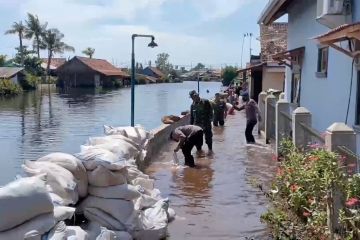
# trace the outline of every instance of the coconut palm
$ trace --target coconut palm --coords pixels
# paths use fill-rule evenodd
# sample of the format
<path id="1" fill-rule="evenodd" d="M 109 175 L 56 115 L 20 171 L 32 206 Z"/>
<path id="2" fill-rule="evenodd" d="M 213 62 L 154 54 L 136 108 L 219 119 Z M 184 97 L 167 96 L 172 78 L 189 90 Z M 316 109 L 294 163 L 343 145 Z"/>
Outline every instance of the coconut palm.
<path id="1" fill-rule="evenodd" d="M 28 18 L 26 21 L 26 27 L 25 36 L 27 39 L 31 39 L 33 38 L 34 40 L 33 45 L 35 49 L 36 47 L 38 58 L 40 58 L 40 49 L 44 49 L 44 47 L 41 43 L 41 37 L 45 31 L 47 27 L 47 23 L 41 24 L 38 18 L 38 16 L 28 13 Z"/>
<path id="2" fill-rule="evenodd" d="M 68 45 L 61 40 L 64 38 L 64 34 L 63 34 L 57 29 L 48 29 L 43 33 L 42 40 L 42 45 L 43 43 L 48 52 L 47 73 L 49 75 L 51 60 L 54 54 L 60 53 L 60 54 L 65 52 L 66 51 L 70 51 L 74 52 L 75 51 L 74 47 Z"/>
<path id="3" fill-rule="evenodd" d="M 5 34 L 16 34 L 18 35 L 20 44 L 19 49 L 21 57 L 21 65 L 24 65 L 24 59 L 23 44 L 23 40 L 25 32 L 26 27 L 23 25 L 22 21 L 18 22 L 14 22 L 10 29 L 5 32 Z"/>
<path id="4" fill-rule="evenodd" d="M 95 52 L 95 49 L 90 47 L 87 48 L 81 52 L 90 58 L 92 58 Z"/>

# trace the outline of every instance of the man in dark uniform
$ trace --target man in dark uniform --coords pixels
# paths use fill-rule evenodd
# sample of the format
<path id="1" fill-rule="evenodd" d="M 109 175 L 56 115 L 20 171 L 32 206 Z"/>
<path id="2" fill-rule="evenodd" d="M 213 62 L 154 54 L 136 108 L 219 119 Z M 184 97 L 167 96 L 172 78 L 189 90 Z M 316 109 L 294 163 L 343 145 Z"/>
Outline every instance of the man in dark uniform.
<path id="1" fill-rule="evenodd" d="M 217 93 L 216 92 L 214 101 L 211 102 L 213 107 L 214 115 L 213 125 L 217 127 L 220 123 L 220 126 L 224 126 L 225 118 L 227 112 L 227 108 L 226 103 L 223 99 L 221 99 L 220 93 Z"/>
<path id="2" fill-rule="evenodd" d="M 205 99 L 201 99 L 198 94 L 195 90 L 194 90 L 189 93 L 189 94 L 193 101 L 190 112 L 191 112 L 191 117 L 190 124 L 192 125 L 196 125 L 202 128 L 205 136 L 205 141 L 208 147 L 210 154 L 212 151 L 212 127 L 211 123 L 213 119 L 213 109 L 209 100 Z M 198 149 L 199 151 L 202 149 Z"/>
<path id="3" fill-rule="evenodd" d="M 185 125 L 187 126 L 182 126 L 175 129 L 170 135 L 170 139 L 175 140 L 173 141 L 179 142 L 178 146 L 174 149 L 174 152 L 178 152 L 181 148 L 185 158 L 185 165 L 189 166 L 190 167 L 195 167 L 194 158 L 191 153 L 192 150 L 195 145 L 197 149 L 201 149 L 201 148 L 203 144 L 203 131 L 201 127 L 193 125 Z"/>

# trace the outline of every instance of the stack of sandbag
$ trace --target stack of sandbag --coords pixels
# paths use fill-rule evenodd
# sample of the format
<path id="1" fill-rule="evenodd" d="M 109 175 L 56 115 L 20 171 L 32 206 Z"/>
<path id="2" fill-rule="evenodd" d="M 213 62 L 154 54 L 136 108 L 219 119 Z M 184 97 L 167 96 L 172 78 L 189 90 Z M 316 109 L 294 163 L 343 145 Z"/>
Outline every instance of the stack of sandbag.
<path id="1" fill-rule="evenodd" d="M 46 174 L 42 174 L 37 176 L 19 179 L 6 185 L 0 189 L 0 239 L 20 239 L 41 239 L 42 235 L 55 226 L 56 222 L 53 211 L 54 207 L 46 186 Z"/>
<path id="2" fill-rule="evenodd" d="M 36 161 L 25 161 L 22 167 L 26 175 L 31 176 L 39 175 L 45 173 L 47 174 L 47 179 L 48 189 L 54 202 L 58 205 L 72 205 L 76 204 L 79 198 L 87 197 L 87 187 L 88 183 L 86 170 L 81 161 L 72 155 L 63 153 L 52 153 L 41 158 Z"/>

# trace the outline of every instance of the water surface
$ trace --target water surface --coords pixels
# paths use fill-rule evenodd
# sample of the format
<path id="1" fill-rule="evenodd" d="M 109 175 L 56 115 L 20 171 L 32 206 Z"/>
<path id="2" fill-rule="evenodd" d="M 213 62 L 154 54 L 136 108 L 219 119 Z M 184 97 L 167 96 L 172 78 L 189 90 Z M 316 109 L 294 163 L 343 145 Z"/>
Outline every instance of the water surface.
<path id="1" fill-rule="evenodd" d="M 0 186 L 14 179 L 15 175 L 21 173 L 21 165 L 24 160 L 35 160 L 47 153 L 56 152 L 75 153 L 80 150 L 80 145 L 84 143 L 88 137 L 103 135 L 103 124 L 121 126 L 130 124 L 130 88 L 108 91 L 104 91 L 97 89 L 79 89 L 63 92 L 55 88 L 50 88 L 50 92 L 46 86 L 40 90 L 26 93 L 10 99 L 0 99 L 0 141 L 1 151 L 0 162 L 1 166 L 0 175 Z M 162 116 L 172 114 L 179 115 L 181 111 L 188 110 L 191 103 L 188 92 L 198 87 L 196 81 L 172 84 L 160 84 L 136 86 L 135 123 L 143 125 L 148 129 L 152 129 L 160 125 Z M 207 98 L 214 95 L 220 88 L 220 83 L 208 83 L 202 82 L 200 88 L 201 95 Z"/>

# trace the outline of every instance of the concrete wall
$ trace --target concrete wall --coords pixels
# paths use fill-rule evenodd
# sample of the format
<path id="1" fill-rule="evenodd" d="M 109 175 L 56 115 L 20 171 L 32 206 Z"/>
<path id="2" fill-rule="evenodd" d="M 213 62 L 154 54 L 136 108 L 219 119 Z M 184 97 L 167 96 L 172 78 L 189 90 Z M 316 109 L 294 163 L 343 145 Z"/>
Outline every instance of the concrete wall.
<path id="1" fill-rule="evenodd" d="M 354 22 L 359 21 L 360 21 L 360 1 L 358 0 L 353 0 L 353 16 Z"/>
<path id="2" fill-rule="evenodd" d="M 301 94 L 300 105 L 310 110 L 313 115 L 313 126 L 320 131 L 324 131 L 328 127 L 334 122 L 344 122 L 348 103 L 350 85 L 351 67 L 352 59 L 334 49 L 330 49 L 329 55 L 328 74 L 327 78 L 317 78 L 315 75 L 317 69 L 318 49 L 317 42 L 310 38 L 328 32 L 330 29 L 316 22 L 316 1 L 310 0 L 297 1 L 289 10 L 288 49 L 292 49 L 304 46 L 306 47 L 302 71 L 301 86 Z M 348 123 L 351 127 L 355 122 L 355 107 L 357 74 L 354 73 L 353 88 Z M 286 96 L 289 101 L 291 93 L 291 70 L 287 67 L 286 78 Z"/>
<path id="3" fill-rule="evenodd" d="M 285 75 L 285 72 L 275 72 L 270 69 L 264 68 L 263 75 L 263 81 L 262 90 L 266 92 L 269 88 L 276 89 L 282 91 L 283 91 Z"/>
<path id="4" fill-rule="evenodd" d="M 190 124 L 190 114 L 183 116 L 182 117 L 179 121 L 172 124 L 164 124 L 155 129 L 151 131 L 154 135 L 153 139 L 151 139 L 148 146 L 148 150 L 147 155 L 143 163 L 138 163 L 139 168 L 143 170 L 151 163 L 152 157 L 158 153 L 162 146 L 163 146 L 169 141 L 170 133 L 177 127 Z"/>

